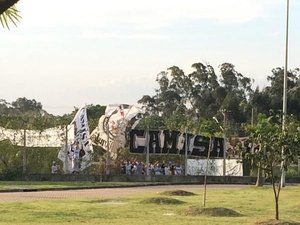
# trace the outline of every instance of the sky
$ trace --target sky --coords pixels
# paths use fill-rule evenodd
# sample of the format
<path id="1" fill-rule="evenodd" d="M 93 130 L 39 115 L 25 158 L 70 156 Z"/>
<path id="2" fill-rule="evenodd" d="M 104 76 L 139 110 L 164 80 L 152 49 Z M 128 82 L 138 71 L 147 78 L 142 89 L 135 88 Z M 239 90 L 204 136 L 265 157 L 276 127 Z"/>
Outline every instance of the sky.
<path id="1" fill-rule="evenodd" d="M 84 104 L 97 104 L 104 105 L 120 103 L 134 104 L 145 95 L 154 95 L 157 86 L 156 75 L 174 65 L 184 70 L 187 75 L 193 71 L 191 65 L 198 62 L 207 63 L 213 66 L 219 76 L 219 65 L 226 62 L 233 64 L 238 72 L 255 80 L 255 86 L 262 88 L 268 84 L 267 77 L 272 74 L 271 69 L 284 66 L 285 54 L 286 5 L 287 0 L 126 0 L 112 0 L 108 1 L 98 0 L 21 0 L 16 4 L 22 18 L 16 27 L 11 25 L 10 30 L 0 27 L 0 99 L 12 102 L 21 96 L 41 102 L 46 111 L 55 115 L 73 112 L 74 107 L 79 107 Z M 300 0 L 290 0 L 288 69 L 293 69 L 300 66 L 300 32 Z"/>

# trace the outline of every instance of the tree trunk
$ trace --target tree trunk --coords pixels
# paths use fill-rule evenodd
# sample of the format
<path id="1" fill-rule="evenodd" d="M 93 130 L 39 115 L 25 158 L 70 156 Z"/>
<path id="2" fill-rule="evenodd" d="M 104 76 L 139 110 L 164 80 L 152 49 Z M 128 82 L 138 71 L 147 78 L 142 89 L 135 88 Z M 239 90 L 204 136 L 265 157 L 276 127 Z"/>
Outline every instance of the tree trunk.
<path id="1" fill-rule="evenodd" d="M 274 172 L 272 167 L 271 172 L 271 178 L 274 195 L 275 201 L 275 219 L 278 220 L 279 220 L 279 197 L 281 189 L 281 185 L 279 183 L 277 191 L 276 190 L 275 182 L 274 177 Z"/>
<path id="2" fill-rule="evenodd" d="M 300 157 L 298 157 L 298 176 L 300 176 Z"/>
<path id="3" fill-rule="evenodd" d="M 279 210 L 278 199 L 276 196 L 275 199 L 276 207 L 275 205 L 276 211 L 276 215 L 275 216 L 276 220 L 279 220 Z"/>
<path id="4" fill-rule="evenodd" d="M 257 173 L 257 177 L 256 186 L 258 187 L 262 187 L 264 184 L 264 176 L 263 169 L 259 168 L 261 167 L 259 165 Z"/>

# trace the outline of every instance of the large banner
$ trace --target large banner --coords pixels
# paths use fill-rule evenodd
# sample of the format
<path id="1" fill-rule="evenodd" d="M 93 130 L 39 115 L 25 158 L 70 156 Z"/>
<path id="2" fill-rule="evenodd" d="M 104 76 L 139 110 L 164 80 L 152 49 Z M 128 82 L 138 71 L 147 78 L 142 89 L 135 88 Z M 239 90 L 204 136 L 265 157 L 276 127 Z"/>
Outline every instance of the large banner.
<path id="1" fill-rule="evenodd" d="M 91 165 L 92 155 L 93 150 L 92 145 L 90 141 L 90 135 L 87 117 L 87 112 L 86 107 L 81 107 L 78 111 L 70 125 L 70 130 L 73 134 L 73 138 L 69 139 L 67 145 L 63 146 L 58 155 L 58 157 L 64 164 L 64 170 L 66 173 L 77 172 L 81 171 Z"/>
<path id="2" fill-rule="evenodd" d="M 140 120 L 142 115 L 142 111 L 137 107 L 133 105 L 121 104 L 117 104 L 115 105 L 108 105 L 106 108 L 105 115 L 101 116 L 97 127 L 91 134 L 91 139 L 94 145 L 100 146 L 107 151 L 111 153 L 111 158 L 116 158 L 116 151 L 120 148 L 125 146 L 127 140 L 126 139 L 127 135 L 126 134 L 129 130 L 134 128 Z"/>
<path id="3" fill-rule="evenodd" d="M 131 153 L 146 153 L 146 147 L 148 146 L 150 154 L 179 154 L 184 155 L 187 150 L 187 155 L 205 157 L 207 157 L 209 149 L 209 144 L 210 138 L 199 135 L 196 135 L 188 133 L 182 133 L 178 131 L 162 130 L 152 130 L 148 131 L 148 138 L 146 139 L 146 130 L 130 130 L 130 138 L 129 147 Z M 213 142 L 213 148 L 210 153 L 210 157 L 215 158 L 223 158 L 224 154 L 224 139 L 220 138 L 214 137 Z"/>

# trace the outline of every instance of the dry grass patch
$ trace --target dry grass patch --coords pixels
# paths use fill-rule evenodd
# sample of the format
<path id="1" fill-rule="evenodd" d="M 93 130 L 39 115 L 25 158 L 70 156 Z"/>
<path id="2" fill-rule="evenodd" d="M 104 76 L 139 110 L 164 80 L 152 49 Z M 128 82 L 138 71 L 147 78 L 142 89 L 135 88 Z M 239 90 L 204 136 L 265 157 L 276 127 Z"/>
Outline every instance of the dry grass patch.
<path id="1" fill-rule="evenodd" d="M 161 205 L 165 204 L 166 205 L 176 205 L 186 203 L 183 201 L 171 198 L 163 197 L 153 197 L 155 198 L 150 198 L 142 200 L 141 203 L 152 204 L 156 204 Z"/>
<path id="2" fill-rule="evenodd" d="M 293 221 L 277 220 L 271 219 L 269 220 L 259 221 L 254 224 L 256 225 L 300 225 L 300 223 Z"/>
<path id="3" fill-rule="evenodd" d="M 180 190 L 171 190 L 169 191 L 165 191 L 161 193 L 162 195 L 175 196 L 192 196 L 197 195 L 193 193 L 188 191 Z"/>
<path id="4" fill-rule="evenodd" d="M 221 217 L 238 217 L 243 215 L 231 209 L 221 207 L 203 208 L 194 206 L 190 206 L 185 212 L 185 215 L 194 216 L 205 215 L 203 216 Z"/>

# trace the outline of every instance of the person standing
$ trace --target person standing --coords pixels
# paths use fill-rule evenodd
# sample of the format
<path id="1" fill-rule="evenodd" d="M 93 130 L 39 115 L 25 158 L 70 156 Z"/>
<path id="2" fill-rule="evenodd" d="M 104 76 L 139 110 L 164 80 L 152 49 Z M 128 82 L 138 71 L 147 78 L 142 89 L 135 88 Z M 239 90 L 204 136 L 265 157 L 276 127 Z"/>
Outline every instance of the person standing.
<path id="1" fill-rule="evenodd" d="M 54 160 L 51 167 L 51 173 L 54 174 L 58 173 L 58 166 Z"/>
<path id="2" fill-rule="evenodd" d="M 78 142 L 76 142 L 74 150 L 73 155 L 74 164 L 73 173 L 78 173 L 80 169 L 80 147 Z"/>

